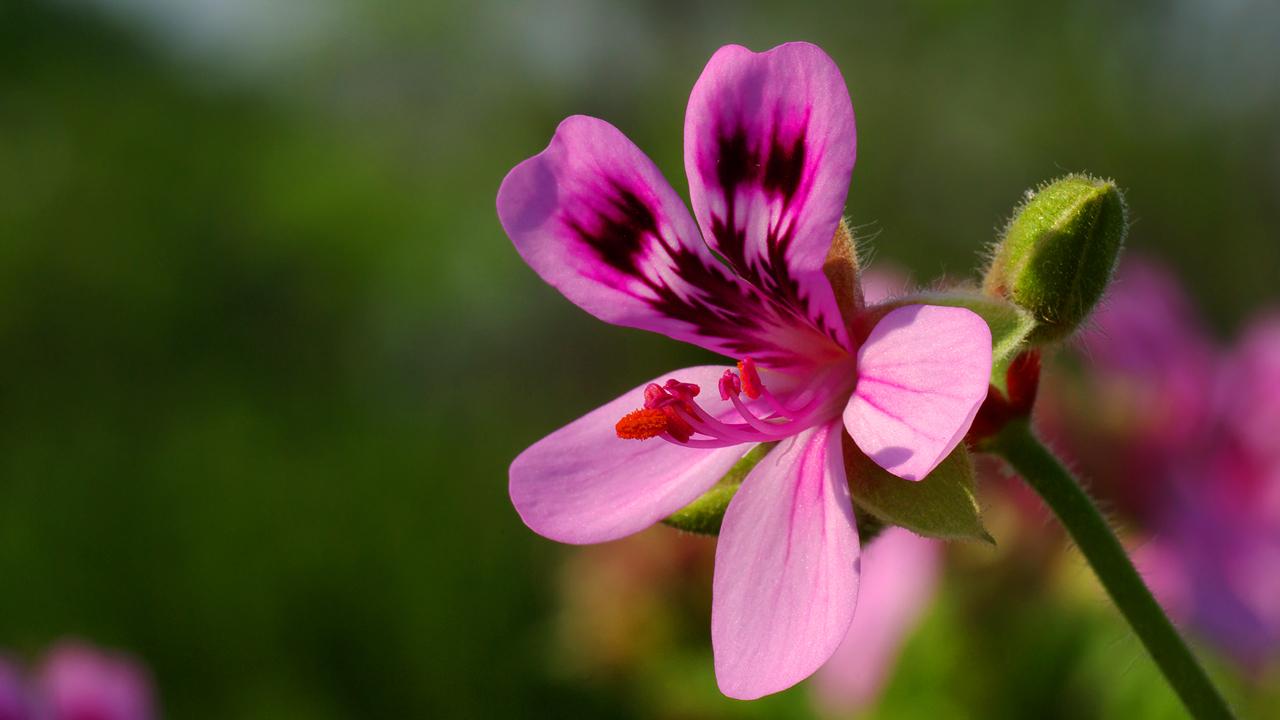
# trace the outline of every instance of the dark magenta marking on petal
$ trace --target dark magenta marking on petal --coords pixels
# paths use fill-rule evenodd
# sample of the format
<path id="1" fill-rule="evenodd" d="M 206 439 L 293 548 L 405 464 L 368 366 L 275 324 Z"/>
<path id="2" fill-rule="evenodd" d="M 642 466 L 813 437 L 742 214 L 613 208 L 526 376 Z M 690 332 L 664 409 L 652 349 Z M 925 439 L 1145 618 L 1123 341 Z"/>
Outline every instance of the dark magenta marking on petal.
<path id="1" fill-rule="evenodd" d="M 563 223 L 607 266 L 647 288 L 653 296 L 644 299 L 657 313 L 690 324 L 700 336 L 717 339 L 734 356 L 752 355 L 760 364 L 777 367 L 791 365 L 802 351 L 778 345 L 768 334 L 780 324 L 803 325 L 803 315 L 759 290 L 738 280 L 730 269 L 661 234 L 657 213 L 626 183 L 612 178 L 603 184 L 599 195 L 566 207 Z M 683 294 L 654 276 L 651 268 L 647 268 L 649 243 L 659 243 L 673 273 L 689 287 Z M 736 254 L 737 263 L 746 266 L 740 244 Z M 785 263 L 769 263 L 781 269 L 785 277 Z M 798 286 L 790 281 L 790 293 L 794 295 Z M 575 210 L 586 217 L 571 216 Z M 770 286 L 779 284 L 770 278 Z"/>
<path id="2" fill-rule="evenodd" d="M 786 257 L 793 242 L 797 225 L 792 215 L 800 210 L 795 203 L 805 174 L 807 118 L 789 142 L 781 136 L 782 122 L 775 122 L 766 148 L 753 146 L 746 128 L 739 124 L 723 127 L 717 134 L 715 163 L 717 186 L 722 196 L 725 211 L 723 216 L 712 214 L 710 231 L 716 242 L 716 249 L 737 273 L 776 303 L 784 306 L 794 315 L 816 325 L 818 330 L 835 340 L 838 334 L 816 313 L 811 313 L 798 280 L 791 276 Z M 747 261 L 746 228 L 732 224 L 737 215 L 738 190 L 757 183 L 766 197 L 782 204 L 779 220 L 767 228 L 763 256 L 754 263 Z"/>
<path id="3" fill-rule="evenodd" d="M 595 227 L 588 228 L 582 220 L 572 217 L 566 218 L 566 223 L 585 245 L 591 248 L 602 261 L 619 272 L 630 275 L 637 275 L 637 258 L 645 246 L 646 236 L 660 239 L 656 217 L 652 210 L 632 191 L 619 183 L 611 181 L 605 197 L 597 199 L 607 205 L 612 212 L 596 212 Z"/>
<path id="4" fill-rule="evenodd" d="M 800 133 L 789 146 L 781 139 L 775 126 L 763 178 L 763 186 L 767 192 L 780 195 L 789 200 L 795 196 L 803 175 L 805 160 L 805 133 Z"/>
<path id="5" fill-rule="evenodd" d="M 758 154 L 750 146 L 745 128 L 740 125 L 730 130 L 719 134 L 717 144 L 716 167 L 717 181 L 727 194 L 739 185 L 754 181 L 759 170 L 759 161 Z"/>

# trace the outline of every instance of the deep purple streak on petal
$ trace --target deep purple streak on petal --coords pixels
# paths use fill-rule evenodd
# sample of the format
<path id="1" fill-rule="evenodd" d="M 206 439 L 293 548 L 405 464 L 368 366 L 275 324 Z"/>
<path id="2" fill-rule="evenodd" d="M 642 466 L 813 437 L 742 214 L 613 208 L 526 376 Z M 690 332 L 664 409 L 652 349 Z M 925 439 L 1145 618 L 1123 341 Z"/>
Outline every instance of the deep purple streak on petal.
<path id="1" fill-rule="evenodd" d="M 723 693 L 737 699 L 752 699 L 785 689 L 804 679 L 825 662 L 842 640 L 853 615 L 858 584 L 857 572 L 858 542 L 840 448 L 841 427 L 835 422 L 809 429 L 779 444 L 748 476 L 726 513 L 717 549 L 713 589 L 712 634 L 717 679 Z"/>
<path id="2" fill-rule="evenodd" d="M 510 495 L 519 515 L 532 530 L 550 539 L 573 544 L 594 543 L 617 539 L 645 529 L 696 499 L 720 478 L 747 451 L 748 445 L 709 450 L 679 447 L 660 439 L 624 440 L 615 437 L 615 423 L 628 412 L 643 406 L 644 383 L 617 399 L 589 413 L 530 446 L 510 465 Z M 652 380 L 660 384 L 671 377 L 697 384 L 706 390 L 697 399 L 709 413 L 720 417 L 732 408 L 712 391 L 726 368 L 706 366 L 679 370 Z"/>
<path id="3" fill-rule="evenodd" d="M 843 345 L 848 343 L 834 295 L 822 268 L 845 202 L 856 149 L 853 109 L 843 79 L 833 61 L 818 47 L 805 43 L 789 43 L 760 54 L 739 46 L 724 46 L 712 57 L 691 94 L 685 125 L 685 160 L 694 212 L 709 243 L 750 282 L 789 306 Z"/>
<path id="4" fill-rule="evenodd" d="M 712 255 L 686 208 L 650 160 L 614 127 L 594 118 L 576 116 L 563 121 L 545 151 L 519 164 L 503 181 L 496 200 L 500 221 L 523 258 L 541 277 L 581 307 L 606 322 L 655 331 L 734 358 L 751 356 L 764 366 L 799 370 L 838 356 L 839 348 L 828 338 L 802 320 L 791 307 L 743 281 Z"/>
<path id="5" fill-rule="evenodd" d="M 907 480 L 921 480 L 954 449 L 968 429 L 987 392 L 991 368 L 991 338 L 989 328 L 979 316 L 963 308 L 916 305 L 896 309 L 883 316 L 858 352 L 858 384 L 844 412 L 844 424 L 859 448 L 881 467 Z"/>

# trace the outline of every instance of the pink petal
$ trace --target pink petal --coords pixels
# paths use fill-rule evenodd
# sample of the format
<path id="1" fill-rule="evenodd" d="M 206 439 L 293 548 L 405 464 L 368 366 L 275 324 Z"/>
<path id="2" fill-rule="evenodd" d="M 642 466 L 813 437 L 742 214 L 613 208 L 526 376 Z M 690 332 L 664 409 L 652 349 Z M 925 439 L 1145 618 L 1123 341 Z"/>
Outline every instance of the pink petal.
<path id="1" fill-rule="evenodd" d="M 786 689 L 810 675 L 829 658 L 844 636 L 854 612 L 858 580 L 858 540 L 842 461 L 839 423 L 832 423 L 806 430 L 778 445 L 748 476 L 727 510 L 717 548 L 713 587 L 712 636 L 716 673 L 721 692 L 730 697 L 749 700 Z"/>
<path id="2" fill-rule="evenodd" d="M 856 151 L 854 115 L 847 89 L 835 63 L 817 46 L 799 42 L 785 44 L 759 54 L 737 45 L 724 46 L 712 57 L 692 91 L 685 122 L 685 160 L 694 212 L 710 244 L 736 268 L 740 275 L 805 317 L 846 347 L 846 334 L 834 296 L 822 268 L 845 203 Z"/>
<path id="3" fill-rule="evenodd" d="M 832 711 L 846 713 L 858 710 L 875 700 L 893 668 L 903 642 L 912 631 L 932 598 L 940 567 L 941 545 L 938 541 L 923 538 L 901 528 L 888 528 L 864 549 L 861 562 L 861 584 L 856 612 L 845 639 L 830 659 L 815 675 L 816 689 L 823 705 Z"/>
<path id="4" fill-rule="evenodd" d="M 914 305 L 893 310 L 878 322 L 858 352 L 858 385 L 844 412 L 844 424 L 858 447 L 880 466 L 903 479 L 920 480 L 933 470 L 962 440 L 987 393 L 992 361 L 990 328 L 978 315 L 964 308 Z"/>
<path id="5" fill-rule="evenodd" d="M 643 530 L 690 503 L 711 487 L 749 449 L 747 445 L 710 450 L 679 447 L 661 439 L 621 440 L 615 434 L 615 423 L 625 414 L 643 406 L 643 384 L 542 439 L 521 453 L 511 464 L 509 490 L 515 508 L 528 527 L 549 539 L 575 544 L 606 542 Z M 679 370 L 651 381 L 660 383 L 671 377 L 702 387 L 698 401 L 710 414 L 726 413 L 729 406 L 716 395 L 717 381 L 726 368 L 705 366 Z"/>
<path id="6" fill-rule="evenodd" d="M 546 281 L 579 306 L 606 322 L 654 331 L 737 359 L 748 355 L 769 368 L 807 367 L 838 351 L 833 342 L 787 309 L 740 279 L 710 252 L 685 206 L 650 159 L 613 126 L 595 118 L 576 116 L 563 120 L 545 151 L 517 165 L 505 178 L 498 192 L 497 208 L 501 223 L 525 261 Z"/>

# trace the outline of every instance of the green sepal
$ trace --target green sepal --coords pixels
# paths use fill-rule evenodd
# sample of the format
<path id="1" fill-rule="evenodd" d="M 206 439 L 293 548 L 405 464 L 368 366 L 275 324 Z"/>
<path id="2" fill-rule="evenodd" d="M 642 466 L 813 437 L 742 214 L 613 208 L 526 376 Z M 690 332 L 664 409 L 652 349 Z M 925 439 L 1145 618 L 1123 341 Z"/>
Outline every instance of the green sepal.
<path id="1" fill-rule="evenodd" d="M 944 539 L 979 539 L 994 545 L 994 540 L 982 525 L 979 506 L 974 493 L 974 469 L 967 449 L 962 443 L 926 477 L 918 481 L 904 480 L 879 467 L 859 449 L 849 436 L 844 435 L 845 464 L 851 493 L 859 511 L 870 514 L 887 525 L 897 525 L 923 536 Z"/>
<path id="2" fill-rule="evenodd" d="M 975 291 L 952 290 L 936 292 L 923 292 L 895 298 L 873 308 L 876 321 L 890 310 L 906 306 L 923 304 L 966 308 L 978 315 L 987 323 L 991 331 L 993 360 L 991 382 L 1004 392 L 1006 374 L 1009 364 L 1026 345 L 1029 338 L 1037 326 L 1035 318 L 1029 313 L 1003 298 L 983 295 Z"/>
<path id="3" fill-rule="evenodd" d="M 712 488 L 690 504 L 663 520 L 664 524 L 692 533 L 717 536 L 730 501 L 747 475 L 777 444 L 775 441 L 756 445 L 723 476 Z"/>

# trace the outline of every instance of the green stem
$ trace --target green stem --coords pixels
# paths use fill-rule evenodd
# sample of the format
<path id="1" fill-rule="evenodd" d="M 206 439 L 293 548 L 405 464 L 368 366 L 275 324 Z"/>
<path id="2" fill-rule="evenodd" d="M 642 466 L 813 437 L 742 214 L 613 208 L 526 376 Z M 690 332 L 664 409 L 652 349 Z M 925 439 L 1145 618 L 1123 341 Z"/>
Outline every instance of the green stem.
<path id="1" fill-rule="evenodd" d="M 1142 580 L 1110 526 L 1075 478 L 1035 435 L 1026 419 L 1012 421 L 988 443 L 987 449 L 1003 457 L 1042 498 L 1058 517 L 1125 618 L 1139 637 L 1193 717 L 1199 719 L 1233 718 L 1232 711 Z"/>

